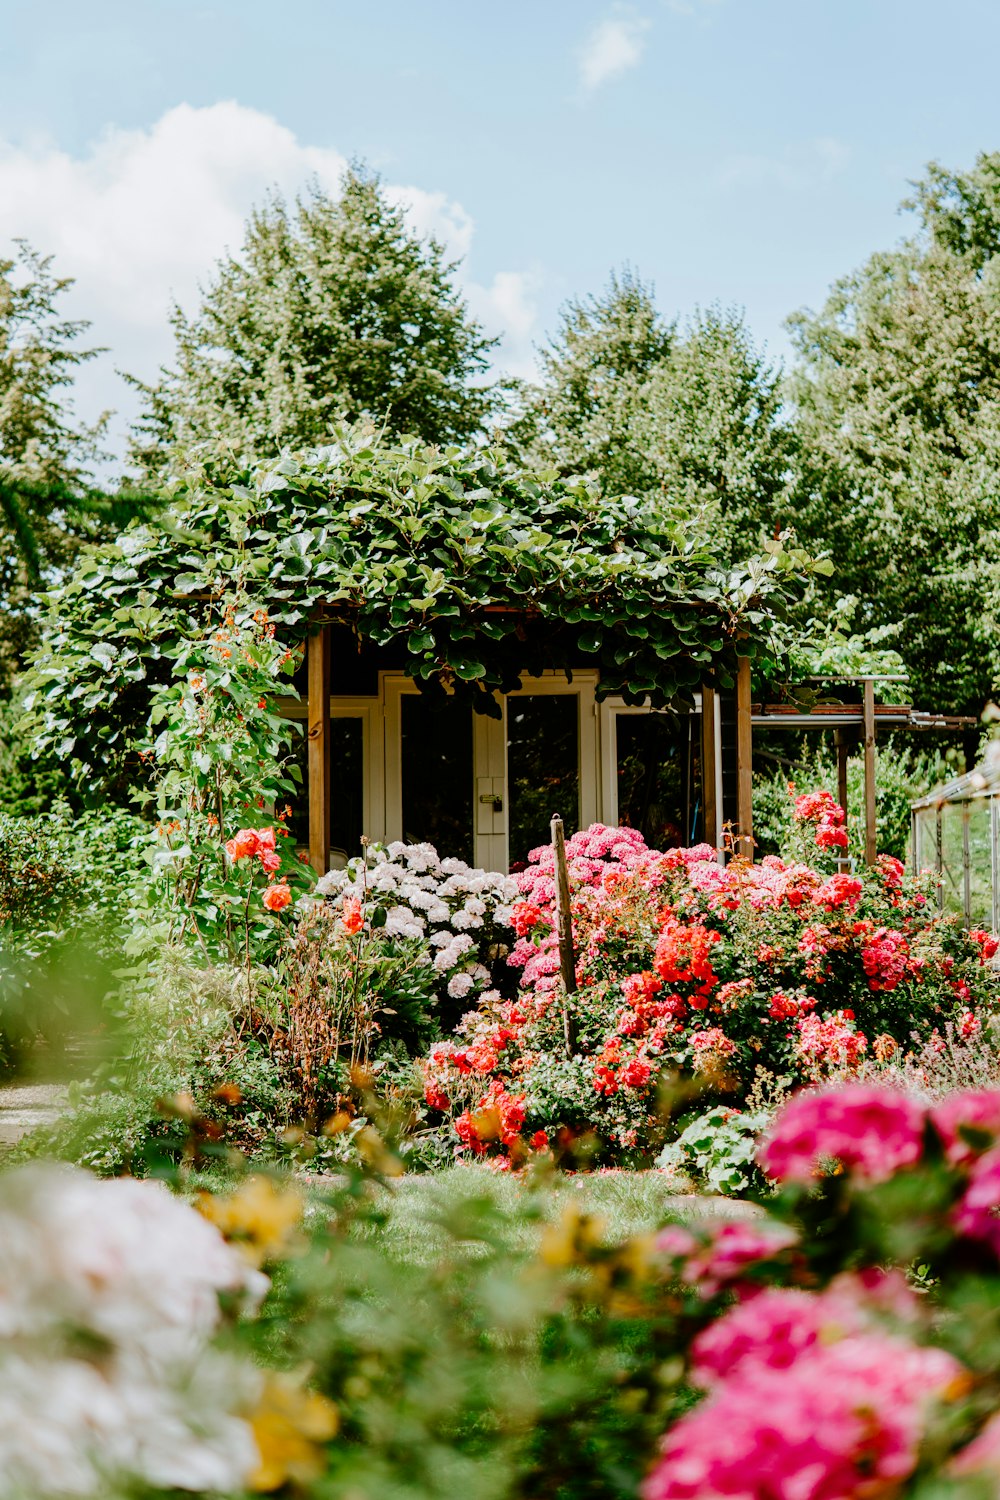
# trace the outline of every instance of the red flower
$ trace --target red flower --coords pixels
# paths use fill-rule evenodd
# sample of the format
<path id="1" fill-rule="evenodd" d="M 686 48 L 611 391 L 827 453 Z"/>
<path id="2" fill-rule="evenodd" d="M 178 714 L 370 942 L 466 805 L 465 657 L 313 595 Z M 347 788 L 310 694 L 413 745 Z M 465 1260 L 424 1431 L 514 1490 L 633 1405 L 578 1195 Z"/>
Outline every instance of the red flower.
<path id="1" fill-rule="evenodd" d="M 259 854 L 260 863 L 266 873 L 271 874 L 277 871 L 281 865 L 281 856 L 274 850 L 265 850 Z"/>
<path id="2" fill-rule="evenodd" d="M 246 828 L 238 831 L 235 836 L 225 843 L 225 849 L 231 860 L 237 861 L 243 858 L 252 856 L 257 853 L 260 847 L 258 832 L 252 829 Z"/>

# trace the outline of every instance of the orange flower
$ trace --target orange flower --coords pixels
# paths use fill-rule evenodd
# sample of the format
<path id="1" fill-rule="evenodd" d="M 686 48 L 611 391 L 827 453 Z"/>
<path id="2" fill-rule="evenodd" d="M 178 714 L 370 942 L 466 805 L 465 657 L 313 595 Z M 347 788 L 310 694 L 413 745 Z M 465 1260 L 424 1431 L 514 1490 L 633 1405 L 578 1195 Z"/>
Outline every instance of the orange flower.
<path id="1" fill-rule="evenodd" d="M 269 886 L 263 894 L 262 901 L 265 908 L 273 912 L 279 912 L 291 904 L 292 898 L 291 890 L 288 884 L 283 881 Z"/>
<path id="2" fill-rule="evenodd" d="M 355 896 L 347 896 L 343 902 L 341 918 L 343 927 L 347 934 L 353 935 L 359 932 L 363 925 L 363 918 L 361 904 L 359 898 Z"/>
<path id="3" fill-rule="evenodd" d="M 272 827 L 256 830 L 258 851 L 274 851 L 276 844 L 275 831 Z"/>
<path id="4" fill-rule="evenodd" d="M 263 850 L 260 854 L 260 863 L 265 872 L 271 874 L 278 870 L 281 864 L 281 856 L 274 850 Z"/>

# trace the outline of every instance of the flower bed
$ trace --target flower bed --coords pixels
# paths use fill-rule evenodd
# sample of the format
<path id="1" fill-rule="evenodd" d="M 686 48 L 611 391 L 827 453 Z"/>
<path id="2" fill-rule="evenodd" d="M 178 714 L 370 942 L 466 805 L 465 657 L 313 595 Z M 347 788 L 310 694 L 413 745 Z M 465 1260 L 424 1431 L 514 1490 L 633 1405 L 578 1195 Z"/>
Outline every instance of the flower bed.
<path id="1" fill-rule="evenodd" d="M 995 939 L 938 914 L 920 883 L 907 879 L 900 861 L 886 857 L 863 875 L 828 873 L 770 856 L 754 866 L 737 858 L 723 868 L 708 845 L 661 854 L 647 849 L 637 831 L 594 826 L 568 841 L 579 992 L 567 1002 L 560 986 L 551 849 L 536 849 L 517 881 L 521 898 L 511 909 L 518 940 L 507 962 L 520 972 L 520 991 L 512 1001 L 488 990 L 459 1024 L 455 1038 L 437 1044 L 423 1063 L 426 1102 L 434 1117 L 448 1121 L 457 1151 L 522 1158 L 526 1148 L 566 1147 L 588 1134 L 623 1161 L 647 1161 L 665 1137 L 656 1084 L 665 1074 L 693 1075 L 705 1091 L 739 1106 L 763 1077 L 778 1090 L 850 1072 L 865 1057 L 886 1061 L 949 1024 L 961 1035 L 974 1036 L 996 1005 Z M 824 841 L 840 829 L 835 804 L 826 799 L 802 810 Z"/>

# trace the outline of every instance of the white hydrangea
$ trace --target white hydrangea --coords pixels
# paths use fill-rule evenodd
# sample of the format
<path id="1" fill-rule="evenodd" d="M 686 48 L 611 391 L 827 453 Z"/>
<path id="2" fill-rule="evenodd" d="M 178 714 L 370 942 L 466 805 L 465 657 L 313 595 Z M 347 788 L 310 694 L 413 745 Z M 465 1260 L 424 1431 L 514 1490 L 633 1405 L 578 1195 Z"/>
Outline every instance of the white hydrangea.
<path id="1" fill-rule="evenodd" d="M 158 1488 L 200 1491 L 239 1489 L 258 1459 L 251 1429 L 235 1412 L 254 1397 L 259 1376 L 208 1345 L 220 1322 L 219 1293 L 236 1294 L 252 1304 L 263 1295 L 268 1279 L 250 1268 L 203 1217 L 158 1184 L 125 1179 L 102 1182 L 75 1168 L 35 1164 L 8 1172 L 0 1181 L 0 1464 L 4 1495 L 46 1500 L 51 1496 L 106 1496 L 111 1485 L 133 1479 Z"/>
<path id="2" fill-rule="evenodd" d="M 507 876 L 472 868 L 453 856 L 441 860 L 430 843 L 408 844 L 396 840 L 385 847 L 369 845 L 365 856 L 351 860 L 347 868 L 327 873 L 317 882 L 316 893 L 338 907 L 348 894 L 362 899 L 366 915 L 380 907 L 387 912 L 383 933 L 398 940 L 407 939 L 424 943 L 437 974 L 445 978 L 454 970 L 473 975 L 473 988 L 490 975 L 482 963 L 469 967 L 465 957 L 477 941 L 484 944 L 482 956 L 496 957 L 496 945 L 513 940 L 513 932 L 503 935 L 512 923 L 511 902 L 517 898 L 516 884 Z M 455 939 L 460 936 L 466 941 L 456 947 Z"/>
<path id="3" fill-rule="evenodd" d="M 449 996 L 456 999 L 462 998 L 468 994 L 473 987 L 474 981 L 472 974 L 464 970 L 453 975 L 449 981 L 447 988 Z"/>

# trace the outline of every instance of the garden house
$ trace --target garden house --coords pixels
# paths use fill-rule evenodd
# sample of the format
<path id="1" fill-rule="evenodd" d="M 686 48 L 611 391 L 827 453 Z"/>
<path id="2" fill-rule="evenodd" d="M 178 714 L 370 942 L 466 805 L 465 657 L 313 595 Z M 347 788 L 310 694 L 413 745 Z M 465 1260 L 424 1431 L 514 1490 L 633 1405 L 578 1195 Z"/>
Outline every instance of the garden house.
<path id="1" fill-rule="evenodd" d="M 277 706 L 302 726 L 298 752 L 303 791 L 293 809 L 294 833 L 320 873 L 356 852 L 360 839 L 431 841 L 443 852 L 500 871 L 522 863 L 558 811 L 569 831 L 595 821 L 631 823 L 656 847 L 704 842 L 720 848 L 727 827 L 740 850 L 752 856 L 752 742 L 755 728 L 837 728 L 845 756 L 852 736 L 863 735 L 869 786 L 866 822 L 873 839 L 875 724 L 915 727 L 923 715 L 875 701 L 874 680 L 863 683 L 863 703 L 820 704 L 810 715 L 778 702 L 789 636 L 783 622 L 813 562 L 780 538 L 739 567 L 719 558 L 709 521 L 668 504 L 602 495 L 588 481 L 526 472 L 492 449 L 441 452 L 412 442 L 393 446 L 359 424 L 326 448 L 244 466 L 227 451 L 200 457 L 174 485 L 166 512 L 89 555 L 53 601 L 50 629 L 35 666 L 35 686 L 48 742 L 60 755 L 76 745 L 95 775 L 128 763 L 153 690 L 184 693 L 199 656 L 217 662 L 219 620 L 260 620 L 297 674 Z M 751 673 L 762 702 L 752 703 Z"/>

